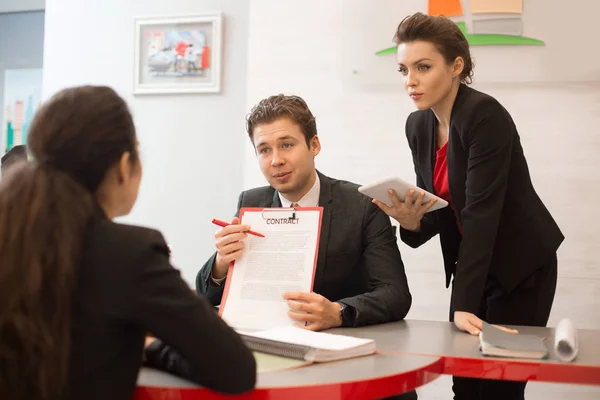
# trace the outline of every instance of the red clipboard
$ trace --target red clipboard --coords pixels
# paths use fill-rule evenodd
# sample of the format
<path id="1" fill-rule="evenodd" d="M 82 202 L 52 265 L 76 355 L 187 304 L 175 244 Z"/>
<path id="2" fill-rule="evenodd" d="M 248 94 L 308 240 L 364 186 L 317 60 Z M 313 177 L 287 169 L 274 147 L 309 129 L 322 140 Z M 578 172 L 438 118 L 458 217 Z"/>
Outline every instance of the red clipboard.
<path id="1" fill-rule="evenodd" d="M 314 285 L 314 281 L 316 270 L 319 250 L 320 238 L 322 223 L 323 207 L 300 207 L 298 208 L 241 208 L 239 213 L 240 223 L 243 223 L 243 217 L 246 212 L 262 212 L 264 217 L 264 212 L 272 212 L 276 213 L 285 212 L 292 213 L 294 219 L 297 212 L 308 211 L 319 211 L 317 236 L 316 245 L 316 249 L 314 258 L 312 275 L 310 289 L 311 293 Z M 227 279 L 225 285 L 218 314 L 220 317 L 224 312 L 231 282 L 231 279 Z M 232 276 L 235 261 L 232 261 L 229 267 L 227 276 Z"/>

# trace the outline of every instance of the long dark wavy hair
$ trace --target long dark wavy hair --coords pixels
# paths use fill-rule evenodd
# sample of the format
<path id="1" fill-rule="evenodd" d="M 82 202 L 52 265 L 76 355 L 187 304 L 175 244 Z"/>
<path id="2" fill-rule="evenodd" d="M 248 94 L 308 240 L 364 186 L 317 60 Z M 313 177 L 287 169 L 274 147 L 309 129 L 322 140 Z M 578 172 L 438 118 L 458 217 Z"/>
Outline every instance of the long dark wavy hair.
<path id="1" fill-rule="evenodd" d="M 86 86 L 62 90 L 45 103 L 36 114 L 29 130 L 28 149 L 34 160 L 11 167 L 0 183 L 0 399 L 52 400 L 66 398 L 67 394 L 71 340 L 71 327 L 72 299 L 86 226 L 96 207 L 94 198 L 108 170 L 118 163 L 124 152 L 130 152 L 132 162 L 137 162 L 136 135 L 132 117 L 125 102 L 110 87 Z"/>

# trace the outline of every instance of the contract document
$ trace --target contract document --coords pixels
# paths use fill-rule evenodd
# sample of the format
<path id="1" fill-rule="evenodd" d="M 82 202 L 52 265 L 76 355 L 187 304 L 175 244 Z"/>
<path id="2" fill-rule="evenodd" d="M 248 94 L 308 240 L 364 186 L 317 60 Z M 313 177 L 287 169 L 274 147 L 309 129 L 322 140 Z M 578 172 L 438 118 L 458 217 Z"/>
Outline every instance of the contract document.
<path id="1" fill-rule="evenodd" d="M 219 312 L 220 316 L 231 326 L 240 331 L 254 331 L 296 324 L 287 314 L 289 307 L 282 295 L 287 292 L 312 292 L 317 259 L 322 215 L 322 207 L 303 207 L 301 208 L 241 208 L 240 213 L 241 224 L 250 225 L 252 230 L 261 233 L 264 237 L 250 235 L 246 237 L 242 256 L 230 265 Z"/>

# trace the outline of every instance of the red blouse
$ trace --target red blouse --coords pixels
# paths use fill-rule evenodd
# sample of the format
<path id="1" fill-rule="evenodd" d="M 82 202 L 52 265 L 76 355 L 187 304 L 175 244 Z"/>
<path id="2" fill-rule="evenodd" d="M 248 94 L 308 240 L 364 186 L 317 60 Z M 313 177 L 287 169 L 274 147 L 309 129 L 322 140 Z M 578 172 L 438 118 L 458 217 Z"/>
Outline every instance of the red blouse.
<path id="1" fill-rule="evenodd" d="M 460 222 L 458 219 L 455 208 L 454 208 L 449 190 L 448 177 L 447 152 L 448 143 L 447 141 L 441 148 L 437 150 L 433 178 L 434 188 L 437 195 L 448 202 L 454 213 L 459 231 L 462 235 L 462 230 Z"/>

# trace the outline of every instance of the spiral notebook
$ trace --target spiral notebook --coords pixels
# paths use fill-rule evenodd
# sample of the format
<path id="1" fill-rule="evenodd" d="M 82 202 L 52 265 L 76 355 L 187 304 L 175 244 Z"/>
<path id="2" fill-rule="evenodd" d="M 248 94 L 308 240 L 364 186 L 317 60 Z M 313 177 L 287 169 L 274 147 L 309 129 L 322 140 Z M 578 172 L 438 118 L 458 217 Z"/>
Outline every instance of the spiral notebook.
<path id="1" fill-rule="evenodd" d="M 315 332 L 291 326 L 283 326 L 256 332 L 238 332 L 249 348 L 254 351 L 295 359 L 313 362 L 327 362 L 375 354 L 375 342 L 370 339 L 357 338 L 341 335 L 319 332 Z"/>

